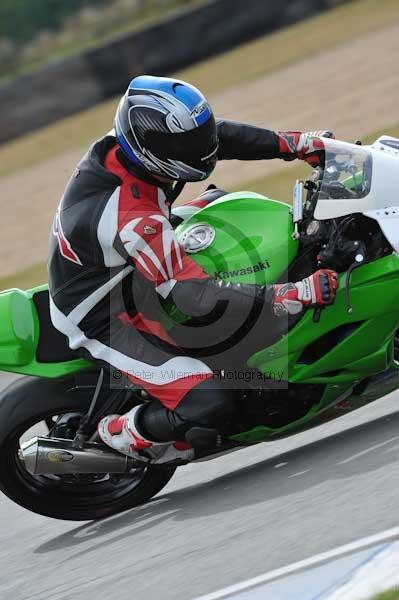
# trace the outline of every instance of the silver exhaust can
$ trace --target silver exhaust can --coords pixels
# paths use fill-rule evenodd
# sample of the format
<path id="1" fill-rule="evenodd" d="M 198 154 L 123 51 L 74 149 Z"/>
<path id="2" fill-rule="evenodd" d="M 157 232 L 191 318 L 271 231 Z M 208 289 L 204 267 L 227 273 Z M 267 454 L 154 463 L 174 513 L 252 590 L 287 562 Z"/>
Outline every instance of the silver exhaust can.
<path id="1" fill-rule="evenodd" d="M 68 440 L 43 437 L 35 437 L 21 445 L 20 457 L 29 473 L 37 475 L 55 475 L 84 473 L 88 474 L 125 473 L 135 466 L 135 461 L 100 444 L 94 443 L 85 443 L 82 448 L 74 448 L 72 440 Z"/>

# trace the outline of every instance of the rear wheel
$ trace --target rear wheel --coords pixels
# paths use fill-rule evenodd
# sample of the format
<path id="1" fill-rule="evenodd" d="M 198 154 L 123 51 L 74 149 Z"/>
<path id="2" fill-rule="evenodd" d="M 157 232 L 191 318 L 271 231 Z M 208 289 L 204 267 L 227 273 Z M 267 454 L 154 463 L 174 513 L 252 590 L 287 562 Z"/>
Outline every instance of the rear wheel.
<path id="1" fill-rule="evenodd" d="M 131 508 L 147 501 L 164 487 L 172 477 L 175 469 L 151 469 L 146 468 L 134 469 L 127 474 L 45 476 L 33 475 L 28 472 L 19 456 L 20 442 L 39 434 L 46 435 L 57 417 L 65 413 L 74 412 L 85 412 L 89 406 L 90 395 L 76 389 L 73 378 L 51 381 L 32 378 L 24 378 L 3 391 L 0 397 L 0 490 L 16 503 L 36 513 L 50 517 L 69 520 L 92 520 L 106 517 Z"/>

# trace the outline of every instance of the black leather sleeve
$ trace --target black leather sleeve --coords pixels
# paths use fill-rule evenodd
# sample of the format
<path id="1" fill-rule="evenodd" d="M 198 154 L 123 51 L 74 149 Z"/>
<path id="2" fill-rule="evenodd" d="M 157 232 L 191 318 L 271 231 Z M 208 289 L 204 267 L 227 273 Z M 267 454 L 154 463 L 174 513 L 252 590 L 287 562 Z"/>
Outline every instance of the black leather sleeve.
<path id="1" fill-rule="evenodd" d="M 221 307 L 227 309 L 226 313 L 233 319 L 255 311 L 260 313 L 265 304 L 271 308 L 274 295 L 273 286 L 263 286 L 228 282 L 209 278 L 211 279 L 194 279 L 179 281 L 175 284 L 171 294 L 174 304 L 186 315 L 192 317 L 205 317 L 210 314 L 216 309 Z"/>
<path id="2" fill-rule="evenodd" d="M 217 120 L 217 127 L 219 142 L 218 160 L 224 160 L 228 159 L 251 160 L 272 159 L 281 157 L 279 150 L 279 137 L 277 133 L 273 131 L 242 123 L 228 120 Z"/>

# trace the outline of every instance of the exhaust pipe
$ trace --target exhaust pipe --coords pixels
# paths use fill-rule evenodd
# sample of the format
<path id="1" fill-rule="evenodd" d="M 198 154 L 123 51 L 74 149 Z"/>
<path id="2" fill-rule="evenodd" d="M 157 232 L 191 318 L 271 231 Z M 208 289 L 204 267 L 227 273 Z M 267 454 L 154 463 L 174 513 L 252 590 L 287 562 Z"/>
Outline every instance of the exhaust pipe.
<path id="1" fill-rule="evenodd" d="M 84 444 L 82 448 L 74 448 L 72 440 L 55 439 L 44 437 L 35 437 L 21 445 L 20 456 L 24 463 L 25 467 L 33 475 L 91 474 L 124 473 L 138 465 L 134 460 L 122 454 L 116 452 L 100 444 L 88 442 Z"/>

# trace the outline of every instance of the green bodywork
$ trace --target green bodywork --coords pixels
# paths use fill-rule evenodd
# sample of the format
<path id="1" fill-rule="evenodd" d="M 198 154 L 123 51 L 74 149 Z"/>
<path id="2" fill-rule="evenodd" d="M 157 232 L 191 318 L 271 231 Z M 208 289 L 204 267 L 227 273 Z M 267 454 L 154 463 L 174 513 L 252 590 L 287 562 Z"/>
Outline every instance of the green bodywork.
<path id="1" fill-rule="evenodd" d="M 293 227 L 290 208 L 287 204 L 268 199 L 258 194 L 242 193 L 228 194 L 197 213 L 176 229 L 177 238 L 181 238 L 187 229 L 197 223 L 207 223 L 213 226 L 216 232 L 214 242 L 205 250 L 191 256 L 207 273 L 223 279 L 245 283 L 268 284 L 276 282 L 283 274 L 298 252 L 298 242 L 292 238 Z"/>
<path id="2" fill-rule="evenodd" d="M 60 363 L 39 363 L 36 358 L 36 349 L 38 344 L 40 332 L 39 318 L 33 300 L 34 294 L 47 289 L 47 284 L 24 292 L 18 289 L 11 289 L 0 293 L 0 370 L 46 378 L 58 378 L 78 371 L 88 367 L 90 363 L 82 359 L 78 359 Z"/>
<path id="3" fill-rule="evenodd" d="M 306 311 L 292 329 L 275 343 L 252 355 L 248 361 L 248 366 L 257 368 L 263 374 L 278 373 L 283 375 L 282 379 L 294 384 L 324 384 L 325 388 L 320 400 L 304 417 L 279 429 L 258 426 L 247 432 L 236 435 L 232 439 L 245 443 L 253 443 L 277 436 L 289 435 L 292 431 L 309 427 L 325 419 L 334 417 L 359 407 L 399 388 L 399 367 L 393 358 L 393 340 L 399 325 L 399 256 L 393 254 L 357 268 L 352 274 L 350 288 L 350 302 L 353 310 L 349 312 L 345 296 L 345 273 L 340 277 L 340 285 L 335 303 L 323 311 L 319 322 L 313 322 L 313 311 Z M 242 192 L 228 195 L 201 210 L 180 226 L 176 232 L 179 240 L 193 224 L 207 223 L 215 228 L 215 238 L 209 247 L 191 256 L 209 274 L 221 279 L 246 283 L 271 284 L 283 277 L 298 251 L 298 242 L 292 238 L 293 225 L 289 206 L 251 192 Z M 82 358 L 60 363 L 39 363 L 36 358 L 36 348 L 40 332 L 38 316 L 32 299 L 35 293 L 47 288 L 43 286 L 29 291 L 11 290 L 0 293 L 0 370 L 51 378 L 55 378 L 87 368 L 91 364 Z M 323 351 L 323 344 L 329 335 L 334 335 L 335 345 L 327 352 Z"/>

